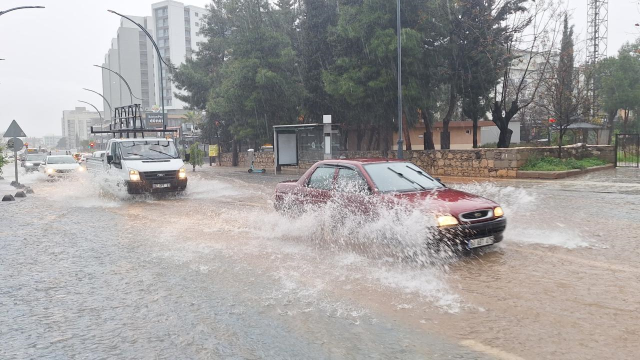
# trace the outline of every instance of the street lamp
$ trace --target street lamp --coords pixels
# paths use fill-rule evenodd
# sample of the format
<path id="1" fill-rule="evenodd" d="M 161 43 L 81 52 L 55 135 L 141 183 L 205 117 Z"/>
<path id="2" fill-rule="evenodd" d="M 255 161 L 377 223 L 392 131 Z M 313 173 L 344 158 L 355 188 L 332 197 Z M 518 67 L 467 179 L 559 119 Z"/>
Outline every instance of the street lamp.
<path id="1" fill-rule="evenodd" d="M 162 66 L 163 62 L 169 69 L 171 67 L 167 64 L 161 56 L 159 48 L 153 38 L 151 34 L 141 25 L 130 18 L 126 16 L 116 12 L 112 10 L 108 10 L 108 12 L 115 14 L 128 20 L 133 23 L 138 27 L 145 33 L 152 43 L 157 53 L 159 63 L 160 79 L 160 85 L 161 99 L 162 111 L 163 129 L 166 130 L 165 115 L 164 93 L 163 78 L 163 70 Z"/>
<path id="2" fill-rule="evenodd" d="M 100 96 L 105 101 L 108 106 L 110 110 L 110 118 L 111 120 L 111 115 L 113 112 L 113 110 L 110 104 L 106 98 L 101 94 L 95 91 L 85 88 L 82 89 L 94 93 Z"/>
<path id="3" fill-rule="evenodd" d="M 400 4 L 400 0 L 397 0 L 397 65 L 398 95 L 398 109 L 399 135 L 397 143 L 398 150 L 397 151 L 397 159 L 403 159 L 403 129 L 402 106 L 402 96 L 401 65 L 401 31 Z"/>
<path id="4" fill-rule="evenodd" d="M 80 100 L 78 100 L 79 102 L 87 104 L 91 106 L 95 109 L 99 116 L 101 120 L 101 124 L 102 124 L 104 119 L 103 118 L 99 110 L 92 104 L 88 102 Z"/>
<path id="5" fill-rule="evenodd" d="M 79 100 L 78 100 L 79 102 L 90 105 L 91 106 L 95 109 L 99 116 L 101 125 L 100 126 L 102 131 L 104 124 L 104 119 L 97 107 L 90 103 L 85 101 Z M 101 144 L 101 145 L 105 144 L 104 143 L 103 139 L 103 135 L 101 134 L 100 140 Z M 101 147 L 102 148 L 104 146 L 102 146 Z"/>
<path id="6" fill-rule="evenodd" d="M 0 12 L 0 16 L 12 11 L 23 9 L 29 9 L 44 8 L 44 6 L 22 6 L 20 7 L 12 8 L 7 10 L 1 11 Z"/>
<path id="7" fill-rule="evenodd" d="M 135 97 L 137 99 L 142 101 L 144 99 L 138 98 L 139 97 L 133 95 L 132 91 L 130 86 L 123 76 L 117 72 L 106 67 L 101 66 L 97 65 L 92 65 L 94 66 L 102 69 L 107 70 L 115 74 L 124 82 L 128 89 L 130 93 L 131 104 L 133 104 L 133 97 Z"/>

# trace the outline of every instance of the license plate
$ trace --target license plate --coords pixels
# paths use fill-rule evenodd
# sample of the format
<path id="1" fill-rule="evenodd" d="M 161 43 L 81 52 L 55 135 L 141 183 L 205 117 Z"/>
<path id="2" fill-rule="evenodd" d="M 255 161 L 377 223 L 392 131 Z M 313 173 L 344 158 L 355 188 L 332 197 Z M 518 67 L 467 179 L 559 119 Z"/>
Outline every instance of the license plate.
<path id="1" fill-rule="evenodd" d="M 172 185 L 168 183 L 164 183 L 166 184 L 153 184 L 153 188 L 168 188 Z"/>
<path id="2" fill-rule="evenodd" d="M 473 239 L 469 241 L 468 246 L 470 249 L 485 246 L 490 245 L 494 243 L 494 238 L 492 237 L 485 237 L 483 238 Z"/>

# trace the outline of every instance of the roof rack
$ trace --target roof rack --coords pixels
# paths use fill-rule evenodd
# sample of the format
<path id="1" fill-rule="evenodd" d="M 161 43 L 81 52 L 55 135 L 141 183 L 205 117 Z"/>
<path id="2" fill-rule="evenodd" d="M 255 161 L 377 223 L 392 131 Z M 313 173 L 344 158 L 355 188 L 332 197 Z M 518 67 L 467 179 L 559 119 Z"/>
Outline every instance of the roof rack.
<path id="1" fill-rule="evenodd" d="M 124 137 L 129 138 L 138 138 L 138 133 L 142 139 L 145 133 L 174 133 L 178 131 L 178 129 L 167 129 L 165 124 L 164 128 L 145 128 L 142 120 L 142 116 L 140 104 L 134 104 L 115 108 L 114 112 L 114 116 L 108 130 L 95 130 L 93 125 L 90 129 L 92 134 L 112 134 L 115 139 L 118 134 L 120 138 Z"/>

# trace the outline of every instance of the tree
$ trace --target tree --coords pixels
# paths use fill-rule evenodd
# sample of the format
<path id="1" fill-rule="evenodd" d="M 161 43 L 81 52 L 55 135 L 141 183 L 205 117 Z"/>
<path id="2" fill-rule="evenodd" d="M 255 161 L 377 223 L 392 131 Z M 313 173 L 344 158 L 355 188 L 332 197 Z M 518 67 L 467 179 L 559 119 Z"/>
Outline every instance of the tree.
<path id="1" fill-rule="evenodd" d="M 535 103 L 539 92 L 546 83 L 550 67 L 554 60 L 554 47 L 559 33 L 560 15 L 560 3 L 555 4 L 551 1 L 538 1 L 525 11 L 523 2 L 516 3 L 522 11 L 512 13 L 509 19 L 506 32 L 509 38 L 505 48 L 506 52 L 503 60 L 500 84 L 495 86 L 491 111 L 491 119 L 500 131 L 499 140 L 497 146 L 502 149 L 510 146 L 512 131 L 509 127 L 510 121 L 522 110 Z"/>
<path id="2" fill-rule="evenodd" d="M 463 111 L 470 115 L 474 121 L 475 136 L 477 145 L 477 122 L 487 105 L 491 86 L 496 86 L 498 77 L 508 62 L 506 48 L 512 37 L 515 29 L 513 25 L 507 25 L 509 19 L 527 10 L 524 4 L 527 0 L 461 0 L 453 2 L 444 2 L 444 13 L 448 20 L 447 25 L 449 35 L 444 50 L 447 60 L 448 91 L 447 110 L 443 118 L 443 129 L 441 135 L 441 148 L 446 149 L 450 148 L 450 136 L 448 128 L 461 98 L 463 99 Z"/>
<path id="3" fill-rule="evenodd" d="M 603 110 L 607 113 L 607 117 L 611 128 L 613 134 L 613 121 L 619 110 L 622 110 L 622 133 L 628 130 L 629 115 L 632 110 L 636 110 L 640 108 L 640 58 L 637 52 L 638 48 L 638 43 L 635 44 L 625 44 L 620 50 L 617 58 L 612 57 L 604 60 L 599 63 L 598 68 L 600 83 L 600 92 L 602 100 Z"/>
<path id="4" fill-rule="evenodd" d="M 194 111 L 188 111 L 185 115 L 184 122 L 190 124 L 191 124 L 196 128 L 200 127 L 201 126 L 203 117 L 202 114 Z"/>
<path id="5" fill-rule="evenodd" d="M 511 35 L 507 32 L 509 28 L 502 25 L 509 15 L 525 11 L 518 1 L 514 1 L 510 4 L 504 4 L 511 6 L 494 13 L 494 1 L 476 0 L 466 0 L 460 2 L 459 9 L 460 16 L 455 20 L 459 25 L 457 30 L 461 33 L 460 37 L 464 39 L 457 47 L 459 65 L 461 66 L 457 92 L 459 93 L 462 99 L 462 111 L 465 116 L 473 121 L 473 147 L 478 148 L 478 121 L 486 115 L 490 105 L 490 93 L 498 83 L 507 53 L 507 45 Z"/>
<path id="6" fill-rule="evenodd" d="M 193 167 L 193 171 L 196 171 L 196 166 L 198 166 L 202 167 L 202 166 L 204 162 L 203 160 L 204 156 L 204 151 L 200 149 L 200 142 L 196 142 L 190 146 L 189 151 L 190 156 L 189 161 L 189 162 Z"/>
<path id="7" fill-rule="evenodd" d="M 330 114 L 339 115 L 334 113 L 340 108 L 336 98 L 331 98 L 324 88 L 322 77 L 322 73 L 330 68 L 334 63 L 334 57 L 333 50 L 329 41 L 329 28 L 337 24 L 337 0 L 303 0 L 303 8 L 300 27 L 299 60 L 301 71 L 301 77 L 305 92 L 303 104 L 304 121 L 310 123 L 320 123 L 322 114 Z"/>
<path id="8" fill-rule="evenodd" d="M 335 60 L 323 73 L 324 90 L 334 98 L 344 102 L 343 112 L 349 126 L 356 129 L 357 150 L 360 150 L 365 131 L 369 130 L 369 140 L 367 149 L 377 148 L 383 151 L 389 150 L 392 132 L 403 120 L 407 150 L 411 148 L 409 129 L 419 118 L 429 116 L 429 112 L 423 110 L 430 103 L 431 95 L 438 87 L 434 82 L 434 74 L 438 69 L 436 61 L 430 62 L 441 38 L 434 29 L 440 29 L 433 22 L 429 14 L 434 5 L 429 2 L 414 0 L 403 1 L 401 11 L 402 16 L 401 23 L 403 77 L 404 115 L 402 119 L 397 119 L 397 58 L 396 3 L 384 0 L 374 0 L 362 2 L 354 1 L 341 4 L 336 26 L 330 28 L 329 39 Z"/>
<path id="9" fill-rule="evenodd" d="M 558 132 L 558 157 L 561 158 L 562 154 L 562 143 L 568 127 L 572 124 L 582 119 L 584 114 L 589 112 L 584 106 L 589 103 L 584 73 L 580 69 L 574 66 L 575 60 L 573 37 L 573 26 L 569 27 L 568 15 L 564 15 L 562 38 L 559 57 L 557 64 L 552 64 L 550 77 L 546 81 L 545 87 L 547 90 L 544 105 L 548 111 L 556 121 L 554 125 Z"/>
<path id="10" fill-rule="evenodd" d="M 56 146 L 57 149 L 67 149 L 68 145 L 67 139 L 66 137 L 62 137 L 58 142 Z"/>
<path id="11" fill-rule="evenodd" d="M 5 164 L 6 160 L 4 154 L 4 147 L 2 146 L 0 146 L 0 174 L 1 176 L 3 171 L 3 167 Z"/>

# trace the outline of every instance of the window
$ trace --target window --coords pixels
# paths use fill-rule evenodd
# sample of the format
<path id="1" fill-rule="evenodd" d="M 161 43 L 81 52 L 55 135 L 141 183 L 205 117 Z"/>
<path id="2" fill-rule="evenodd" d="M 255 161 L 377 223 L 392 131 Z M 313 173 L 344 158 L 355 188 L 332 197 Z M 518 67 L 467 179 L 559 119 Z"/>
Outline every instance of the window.
<path id="1" fill-rule="evenodd" d="M 379 191 L 384 192 L 406 192 L 426 190 L 441 188 L 442 184 L 435 180 L 425 172 L 411 163 L 405 162 L 390 162 L 388 163 L 381 163 L 369 164 L 364 166 L 371 179 Z"/>
<path id="2" fill-rule="evenodd" d="M 196 11 L 195 13 L 195 17 L 199 17 L 199 15 Z"/>
<path id="3" fill-rule="evenodd" d="M 113 141 L 111 148 L 111 154 L 113 157 L 113 161 L 118 162 L 120 162 L 121 158 L 121 155 L 119 149 L 118 143 L 114 142 Z"/>
<path id="4" fill-rule="evenodd" d="M 342 192 L 353 193 L 357 193 L 361 194 L 368 193 L 368 185 L 364 178 L 356 171 L 352 169 L 341 168 L 338 173 L 338 177 L 336 183 L 336 191 Z"/>
<path id="5" fill-rule="evenodd" d="M 197 22 L 195 22 L 195 26 L 198 27 L 201 25 Z"/>
<path id="6" fill-rule="evenodd" d="M 311 176 L 309 180 L 308 187 L 311 188 L 323 190 L 331 190 L 332 186 L 333 178 L 335 172 L 335 168 L 331 167 L 318 167 Z"/>

